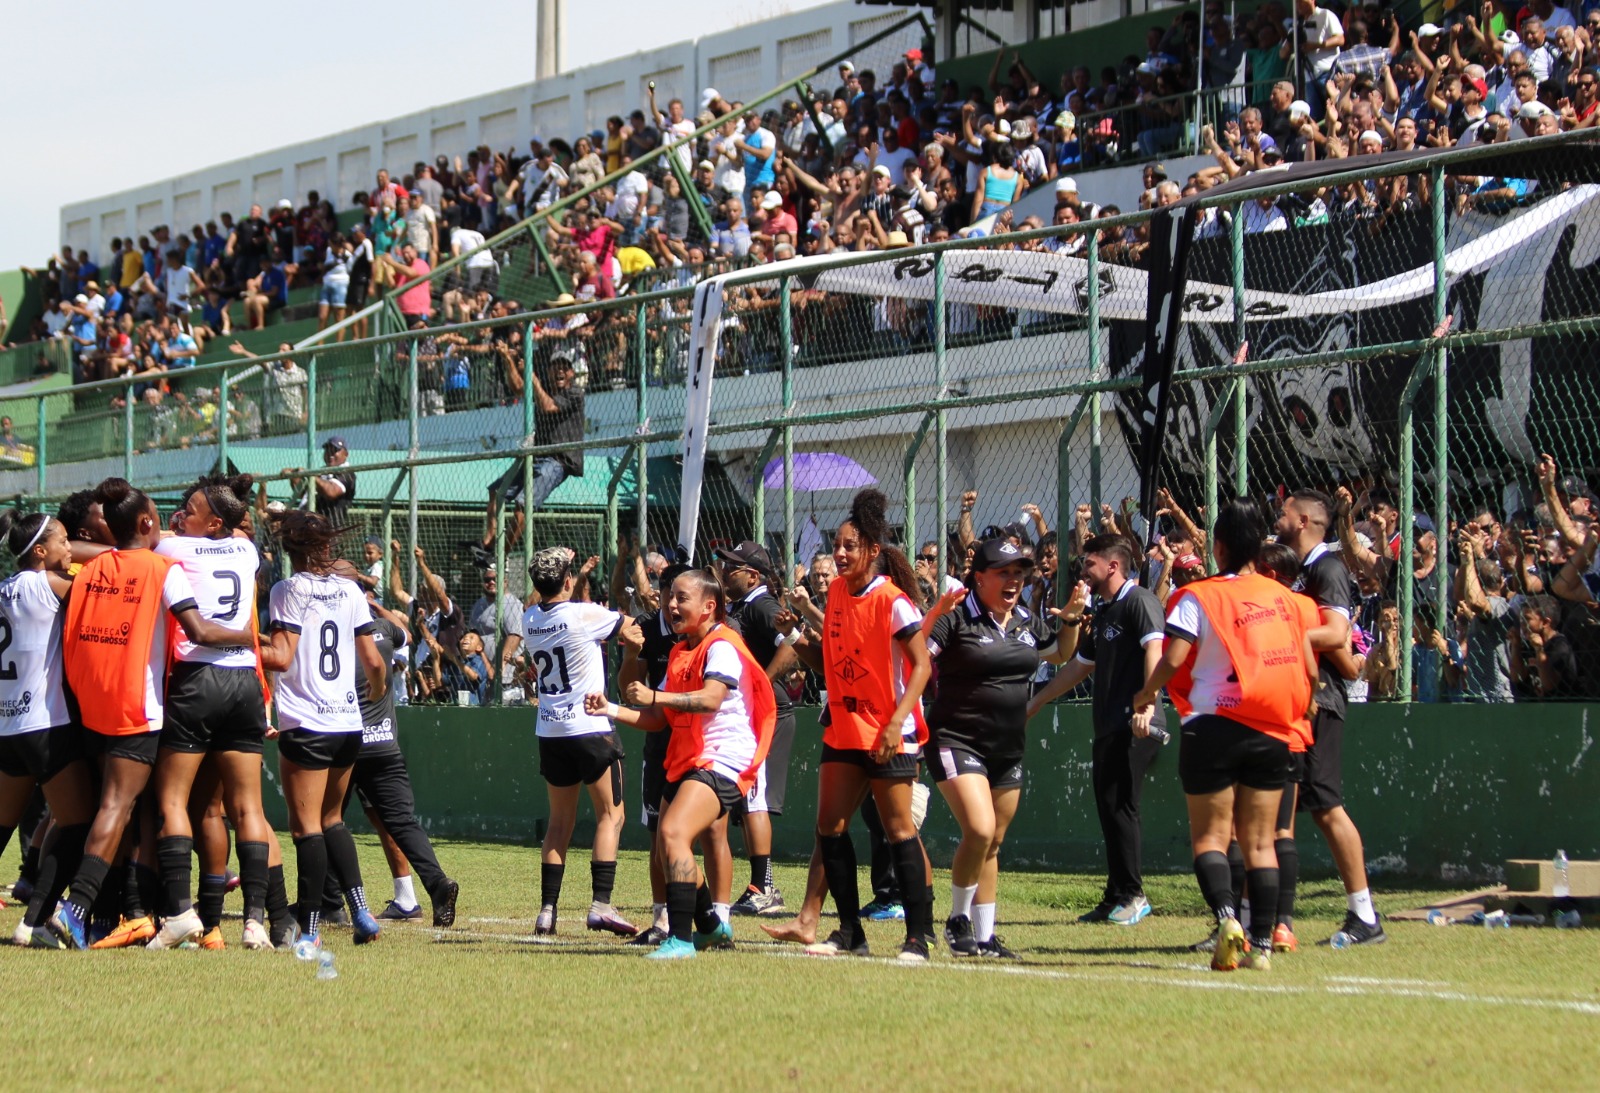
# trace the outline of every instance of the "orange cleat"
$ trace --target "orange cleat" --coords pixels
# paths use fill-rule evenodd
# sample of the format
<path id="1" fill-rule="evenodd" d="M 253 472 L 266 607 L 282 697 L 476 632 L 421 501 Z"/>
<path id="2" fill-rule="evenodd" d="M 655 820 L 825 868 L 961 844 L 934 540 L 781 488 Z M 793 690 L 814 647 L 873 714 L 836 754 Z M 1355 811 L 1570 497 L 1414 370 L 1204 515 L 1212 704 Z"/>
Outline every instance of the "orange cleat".
<path id="1" fill-rule="evenodd" d="M 220 927 L 212 927 L 201 940 L 200 947 L 207 950 L 224 950 L 226 946 Z"/>
<path id="2" fill-rule="evenodd" d="M 144 944 L 156 935 L 156 927 L 154 922 L 148 915 L 135 919 L 122 918 L 117 928 L 104 938 L 90 945 L 90 948 L 96 950 L 121 948 Z"/>
<path id="3" fill-rule="evenodd" d="M 1272 937 L 1272 948 L 1274 952 L 1298 952 L 1298 947 L 1297 939 L 1288 924 L 1280 923 L 1275 927 Z"/>

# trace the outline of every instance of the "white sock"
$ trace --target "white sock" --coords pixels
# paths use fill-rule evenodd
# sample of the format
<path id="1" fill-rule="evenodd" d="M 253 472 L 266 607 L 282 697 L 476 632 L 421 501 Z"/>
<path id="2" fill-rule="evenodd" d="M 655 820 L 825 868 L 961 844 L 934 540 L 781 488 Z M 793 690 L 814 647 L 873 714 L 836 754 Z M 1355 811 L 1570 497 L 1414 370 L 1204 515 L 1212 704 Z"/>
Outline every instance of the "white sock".
<path id="1" fill-rule="evenodd" d="M 973 904 L 977 891 L 977 885 L 963 887 L 952 883 L 951 890 L 951 906 L 950 917 L 965 916 L 971 917 Z"/>
<path id="2" fill-rule="evenodd" d="M 973 909 L 974 932 L 975 940 L 981 943 L 989 941 L 993 939 L 996 917 L 996 903 L 974 904 Z"/>
<path id="3" fill-rule="evenodd" d="M 1248 935 L 1251 925 L 1251 914 L 1250 903 L 1248 899 L 1241 899 L 1238 911 L 1238 919 L 1241 925 Z"/>
<path id="4" fill-rule="evenodd" d="M 1362 922 L 1368 925 L 1375 925 L 1378 921 L 1369 890 L 1365 888 L 1359 891 L 1346 894 L 1348 909 L 1359 917 Z"/>
<path id="5" fill-rule="evenodd" d="M 652 919 L 653 925 L 664 931 L 668 929 L 668 918 L 667 905 L 664 903 L 652 903 Z"/>
<path id="6" fill-rule="evenodd" d="M 713 903 L 713 911 L 722 923 L 727 924 L 730 922 L 730 906 L 726 903 Z"/>
<path id="7" fill-rule="evenodd" d="M 414 889 L 414 877 L 410 874 L 393 879 L 394 901 L 401 910 L 409 911 L 419 906 Z"/>

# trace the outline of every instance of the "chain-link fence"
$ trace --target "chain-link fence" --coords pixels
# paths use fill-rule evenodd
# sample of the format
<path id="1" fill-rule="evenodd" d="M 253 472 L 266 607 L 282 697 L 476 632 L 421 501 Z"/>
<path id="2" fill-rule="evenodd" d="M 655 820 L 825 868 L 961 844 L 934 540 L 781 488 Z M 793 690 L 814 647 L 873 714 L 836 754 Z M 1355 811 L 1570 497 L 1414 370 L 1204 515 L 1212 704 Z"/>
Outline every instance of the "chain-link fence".
<path id="1" fill-rule="evenodd" d="M 1176 207 L 1188 247 L 1160 467 L 1161 512 L 1137 512 L 1151 277 L 1166 275 L 1154 215 L 1144 213 L 982 239 L 723 271 L 698 287 L 662 287 L 617 299 L 424 329 L 193 370 L 162 388 L 154 380 L 88 385 L 9 405 L 17 422 L 47 421 L 45 448 L 0 473 L 0 489 L 46 504 L 117 472 L 164 496 L 220 464 L 259 476 L 265 502 L 302 503 L 314 472 L 353 475 L 345 553 L 391 604 L 441 607 L 428 573 L 490 643 L 520 609 L 528 551 L 559 543 L 594 561 L 587 594 L 631 608 L 648 595 L 633 550 L 668 558 L 680 544 L 683 437 L 691 425 L 709 437 L 694 556 L 751 537 L 767 546 L 792 584 L 827 550 L 857 488 L 873 483 L 888 495 L 897 532 L 925 578 L 960 570 L 965 544 L 994 530 L 1024 534 L 1054 558 L 1036 595 L 1060 599 L 1080 538 L 1111 526 L 1153 543 L 1149 579 L 1167 587 L 1204 561 L 1204 527 L 1219 498 L 1242 492 L 1272 506 L 1296 487 L 1348 492 L 1331 528 L 1359 584 L 1354 613 L 1368 638 L 1371 698 L 1600 694 L 1590 529 L 1599 385 L 1583 345 L 1600 320 L 1600 163 L 1595 142 L 1580 136 L 1259 174 Z M 709 416 L 693 423 L 686 384 L 692 347 L 714 354 Z M 419 684 L 447 702 L 466 691 L 453 648 Z M 1517 617 L 1525 605 L 1556 615 L 1551 631 Z M 515 664 L 496 683 L 519 693 Z"/>

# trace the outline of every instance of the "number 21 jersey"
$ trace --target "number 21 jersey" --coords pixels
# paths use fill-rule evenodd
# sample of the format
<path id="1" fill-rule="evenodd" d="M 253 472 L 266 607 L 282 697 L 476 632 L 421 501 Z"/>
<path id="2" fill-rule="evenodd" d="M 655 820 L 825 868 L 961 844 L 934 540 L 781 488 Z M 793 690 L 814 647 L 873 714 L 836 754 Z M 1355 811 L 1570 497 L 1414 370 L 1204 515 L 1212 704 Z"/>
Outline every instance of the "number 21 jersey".
<path id="1" fill-rule="evenodd" d="M 539 695 L 537 735 L 541 737 L 568 737 L 610 732 L 614 728 L 607 717 L 586 714 L 583 707 L 585 694 L 606 692 L 606 677 L 601 645 L 620 629 L 623 616 L 594 603 L 565 601 L 528 608 L 523 617 L 523 637 L 536 672 Z"/>

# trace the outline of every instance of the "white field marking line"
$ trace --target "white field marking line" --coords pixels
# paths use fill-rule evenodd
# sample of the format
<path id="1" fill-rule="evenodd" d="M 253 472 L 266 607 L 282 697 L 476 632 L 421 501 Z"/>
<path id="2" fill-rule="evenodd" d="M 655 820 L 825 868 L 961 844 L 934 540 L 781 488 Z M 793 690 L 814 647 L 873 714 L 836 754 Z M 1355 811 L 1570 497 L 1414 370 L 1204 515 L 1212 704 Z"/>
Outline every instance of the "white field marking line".
<path id="1" fill-rule="evenodd" d="M 1411 986 L 1437 988 L 1449 988 L 1453 985 L 1446 981 L 1439 981 L 1419 979 L 1348 976 L 1328 976 L 1325 981 L 1332 983 L 1344 983 L 1364 985 L 1403 986 Z"/>
<path id="2" fill-rule="evenodd" d="M 1429 983 L 1417 980 L 1387 980 L 1374 977 L 1333 977 L 1319 984 L 1275 984 L 1217 975 L 1189 978 L 1162 978 L 1110 972 L 1095 973 L 988 963 L 933 962 L 923 965 L 909 965 L 892 958 L 817 957 L 777 942 L 743 943 L 740 951 L 780 958 L 900 967 L 919 967 L 966 974 L 1010 975 L 1059 981 L 1124 983 L 1154 987 L 1173 986 L 1187 989 L 1235 991 L 1268 994 L 1317 994 L 1418 999 L 1473 1004 L 1559 1010 L 1600 1017 L 1600 1003 L 1573 1000 L 1477 995 L 1458 990 L 1425 990 L 1403 984 Z M 528 943 L 555 948 L 577 948 L 585 943 L 580 939 L 524 937 L 502 934 L 455 930 L 435 932 L 435 941 L 460 939 Z"/>

